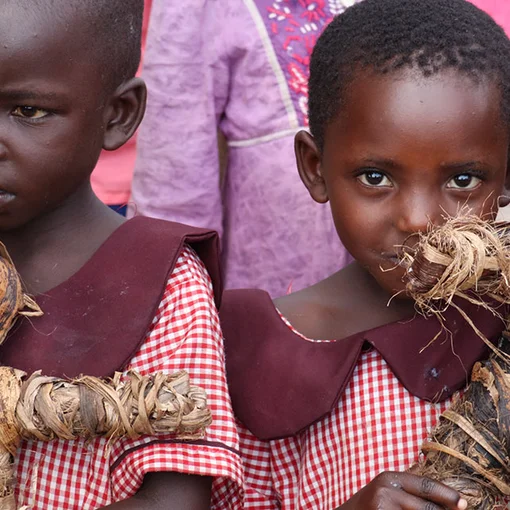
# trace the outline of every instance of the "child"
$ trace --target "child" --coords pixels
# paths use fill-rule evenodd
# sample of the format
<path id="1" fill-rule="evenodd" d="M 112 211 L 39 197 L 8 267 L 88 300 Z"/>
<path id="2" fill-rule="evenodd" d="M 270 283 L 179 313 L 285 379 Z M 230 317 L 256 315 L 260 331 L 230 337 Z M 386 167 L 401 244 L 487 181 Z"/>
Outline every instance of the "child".
<path id="1" fill-rule="evenodd" d="M 456 391 L 464 387 L 474 362 L 488 354 L 487 348 L 457 311 L 450 309 L 445 313 L 447 331 L 430 344 L 441 328 L 437 320 L 416 316 L 412 301 L 404 296 L 403 269 L 398 266 L 401 246 L 414 243 L 415 235 L 463 208 L 488 220 L 494 219 L 499 206 L 509 203 L 503 194 L 507 177 L 510 118 L 510 41 L 491 18 L 464 0 L 366 0 L 345 11 L 331 23 L 317 43 L 312 57 L 309 90 L 310 133 L 298 132 L 295 143 L 299 173 L 312 198 L 321 204 L 329 200 L 339 237 L 356 261 L 314 286 L 272 302 L 262 290 L 225 292 L 221 315 L 226 344 L 227 372 L 235 411 L 241 422 L 241 443 L 247 487 L 245 509 L 375 509 L 466 508 L 466 503 L 453 488 L 404 472 L 417 461 L 421 444 Z M 496 342 L 503 327 L 501 321 L 485 311 L 463 302 L 459 303 L 484 335 Z"/>
<path id="2" fill-rule="evenodd" d="M 91 190 L 89 178 L 102 149 L 113 150 L 123 145 L 136 129 L 143 115 L 146 93 L 143 81 L 134 77 L 139 63 L 143 0 L 5 0 L 0 6 L 0 150 L 2 170 L 0 180 L 0 240 L 6 245 L 25 284 L 25 290 L 34 295 L 46 315 L 37 320 L 21 322 L 0 349 L 0 363 L 32 372 L 41 368 L 44 374 L 74 377 L 82 373 L 109 377 L 117 370 L 134 369 L 143 373 L 188 371 L 194 384 L 205 387 L 214 421 L 203 440 L 184 443 L 171 436 L 118 440 L 24 442 L 17 455 L 17 504 L 40 510 L 82 509 L 237 508 L 241 468 L 237 435 L 225 382 L 221 339 L 211 280 L 191 244 L 199 251 L 216 281 L 218 276 L 214 234 L 173 224 L 141 218 L 128 222 L 99 201 Z M 211 494 L 211 481 L 221 481 L 225 492 Z"/>

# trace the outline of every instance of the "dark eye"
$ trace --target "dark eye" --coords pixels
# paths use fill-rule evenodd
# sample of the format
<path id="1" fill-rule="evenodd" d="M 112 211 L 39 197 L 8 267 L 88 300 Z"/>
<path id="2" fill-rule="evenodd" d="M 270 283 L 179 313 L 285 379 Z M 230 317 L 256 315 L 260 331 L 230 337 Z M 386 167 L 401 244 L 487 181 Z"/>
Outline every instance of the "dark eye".
<path id="1" fill-rule="evenodd" d="M 364 172 L 358 176 L 359 181 L 366 186 L 377 187 L 382 187 L 391 186 L 391 183 L 389 179 L 384 173 L 377 171 L 373 170 L 369 170 Z"/>
<path id="2" fill-rule="evenodd" d="M 49 112 L 43 109 L 31 106 L 16 106 L 12 111 L 12 115 L 19 117 L 33 119 L 38 119 L 48 116 Z"/>
<path id="3" fill-rule="evenodd" d="M 475 176 L 465 173 L 467 174 L 460 174 L 455 176 L 448 182 L 447 187 L 453 189 L 473 189 L 477 187 L 481 181 L 481 179 Z"/>

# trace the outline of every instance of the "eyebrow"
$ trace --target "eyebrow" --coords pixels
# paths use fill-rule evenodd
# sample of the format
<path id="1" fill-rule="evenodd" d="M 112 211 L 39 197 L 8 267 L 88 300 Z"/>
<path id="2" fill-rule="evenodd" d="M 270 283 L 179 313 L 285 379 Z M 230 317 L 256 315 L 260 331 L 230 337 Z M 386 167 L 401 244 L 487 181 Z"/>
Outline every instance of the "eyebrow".
<path id="1" fill-rule="evenodd" d="M 370 165 L 383 166 L 387 168 L 396 169 L 402 168 L 397 162 L 390 158 L 384 158 L 367 156 L 360 159 L 363 165 Z"/>
<path id="2" fill-rule="evenodd" d="M 487 164 L 482 161 L 474 160 L 475 161 L 457 162 L 444 162 L 440 164 L 440 167 L 446 169 L 456 169 L 460 170 L 472 167 L 487 166 Z"/>
<path id="3" fill-rule="evenodd" d="M 60 97 L 59 95 L 53 92 L 41 92 L 30 90 L 6 90 L 2 91 L 0 88 L 0 99 L 15 101 L 32 100 L 47 100 L 49 101 L 54 100 Z"/>
<path id="4" fill-rule="evenodd" d="M 469 161 L 462 161 L 444 162 L 440 164 L 440 168 L 446 170 L 463 170 L 475 167 L 485 167 L 489 166 L 488 163 L 480 160 L 473 160 Z M 380 166 L 394 170 L 398 170 L 401 169 L 401 164 L 390 158 L 384 158 L 367 156 L 362 158 L 362 164 L 367 166 L 371 165 Z"/>

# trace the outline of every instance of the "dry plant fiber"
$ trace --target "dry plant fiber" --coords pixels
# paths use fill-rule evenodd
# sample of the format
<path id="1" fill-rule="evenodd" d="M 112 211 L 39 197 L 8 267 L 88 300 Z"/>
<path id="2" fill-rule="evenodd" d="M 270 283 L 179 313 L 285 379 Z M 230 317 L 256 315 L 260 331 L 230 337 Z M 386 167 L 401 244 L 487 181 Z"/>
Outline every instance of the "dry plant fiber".
<path id="1" fill-rule="evenodd" d="M 489 360 L 475 364 L 472 373 L 471 383 L 462 397 L 455 399 L 451 407 L 444 413 L 429 440 L 422 447 L 425 456 L 418 466 L 412 468 L 413 472 L 438 480 L 458 490 L 467 501 L 470 509 L 494 509 L 504 496 L 510 496 L 510 347 L 506 332 L 499 347 L 494 347 L 478 330 L 470 318 L 464 314 L 466 319 L 493 351 Z M 473 216 L 460 216 L 446 220 L 445 224 L 420 235 L 417 244 L 411 249 L 406 250 L 403 263 L 407 268 L 405 279 L 408 294 L 415 300 L 418 310 L 425 315 L 434 315 L 442 322 L 442 312 L 449 306 L 454 306 L 462 313 L 462 309 L 453 302 L 454 297 L 462 298 L 490 310 L 497 315 L 505 315 L 505 305 L 510 304 L 510 237 L 509 223 L 491 224 Z"/>
<path id="2" fill-rule="evenodd" d="M 13 459 L 17 447 L 22 439 L 49 441 L 57 438 L 71 440 L 79 438 L 105 437 L 111 439 L 122 437 L 136 438 L 141 435 L 174 434 L 180 439 L 196 439 L 202 437 L 206 428 L 211 422 L 211 415 L 204 390 L 191 384 L 187 373 L 183 371 L 170 375 L 159 373 L 153 376 L 142 376 L 135 372 L 130 372 L 125 379 L 118 372 L 112 380 L 102 380 L 94 377 L 84 376 L 71 381 L 35 373 L 26 379 L 24 372 L 8 367 L 0 367 L 0 469 L 0 510 L 15 510 Z"/>
<path id="3" fill-rule="evenodd" d="M 442 312 L 449 306 L 455 307 L 481 338 L 496 353 L 494 346 L 485 338 L 472 321 L 454 301 L 454 297 L 463 299 L 489 310 L 505 322 L 507 318 L 504 305 L 510 304 L 510 223 L 488 223 L 475 216 L 459 216 L 448 219 L 445 224 L 430 229 L 424 233 L 420 233 L 417 243 L 412 248 L 404 247 L 404 251 L 402 264 L 407 269 L 404 278 L 407 294 L 415 301 L 417 310 L 425 316 L 436 316 L 443 325 Z"/>
<path id="4" fill-rule="evenodd" d="M 406 268 L 405 282 L 408 295 L 415 300 L 420 311 L 428 315 L 449 305 L 456 295 L 481 306 L 488 307 L 485 297 L 500 303 L 510 303 L 510 223 L 488 223 L 475 216 L 459 216 L 448 219 L 445 224 L 419 234 L 418 242 L 411 248 L 405 248 L 403 264 Z"/>
<path id="5" fill-rule="evenodd" d="M 43 313 L 35 301 L 29 296 L 23 292 L 20 278 L 14 266 L 13 262 L 4 245 L 0 241 L 0 345 L 4 342 L 5 338 L 19 316 L 25 316 L 30 317 L 37 316 L 41 316 Z"/>
<path id="6" fill-rule="evenodd" d="M 470 509 L 488 510 L 495 508 L 504 496 L 510 496 L 510 462 L 508 446 L 510 437 L 510 363 L 493 355 L 489 360 L 477 363 L 473 368 L 471 383 L 464 395 L 456 400 L 448 410 L 444 412 L 429 441 L 421 447 L 426 457 L 412 470 L 418 474 L 438 480 L 458 490 L 467 501 Z"/>

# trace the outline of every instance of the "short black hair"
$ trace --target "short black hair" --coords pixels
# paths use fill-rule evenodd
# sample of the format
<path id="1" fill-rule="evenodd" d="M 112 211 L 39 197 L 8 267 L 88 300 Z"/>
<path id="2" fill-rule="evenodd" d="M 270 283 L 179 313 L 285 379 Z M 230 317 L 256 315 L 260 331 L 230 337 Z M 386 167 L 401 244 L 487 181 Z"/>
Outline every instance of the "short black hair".
<path id="1" fill-rule="evenodd" d="M 140 63 L 144 0 L 30 0 L 50 16 L 60 20 L 65 24 L 70 16 L 76 15 L 88 37 L 87 46 L 93 53 L 94 58 L 101 67 L 105 86 L 115 88 L 126 80 L 135 76 Z"/>
<path id="2" fill-rule="evenodd" d="M 501 27 L 488 15 L 466 0 L 365 0 L 347 9 L 333 20 L 318 40 L 311 57 L 309 85 L 309 115 L 310 129 L 322 152 L 326 127 L 340 111 L 344 92 L 357 71 L 365 69 L 378 73 L 385 74 L 405 67 L 420 70 L 424 76 L 429 76 L 447 68 L 455 69 L 476 79 L 489 78 L 496 81 L 501 91 L 503 121 L 510 125 L 510 41 Z"/>
<path id="3" fill-rule="evenodd" d="M 144 0 L 79 0 L 89 5 L 90 12 L 94 13 L 93 18 L 96 23 L 97 34 L 99 39 L 96 48 L 102 62 L 109 71 L 111 85 L 117 86 L 126 80 L 135 76 L 140 63 L 141 53 L 141 42 L 144 4 Z"/>

